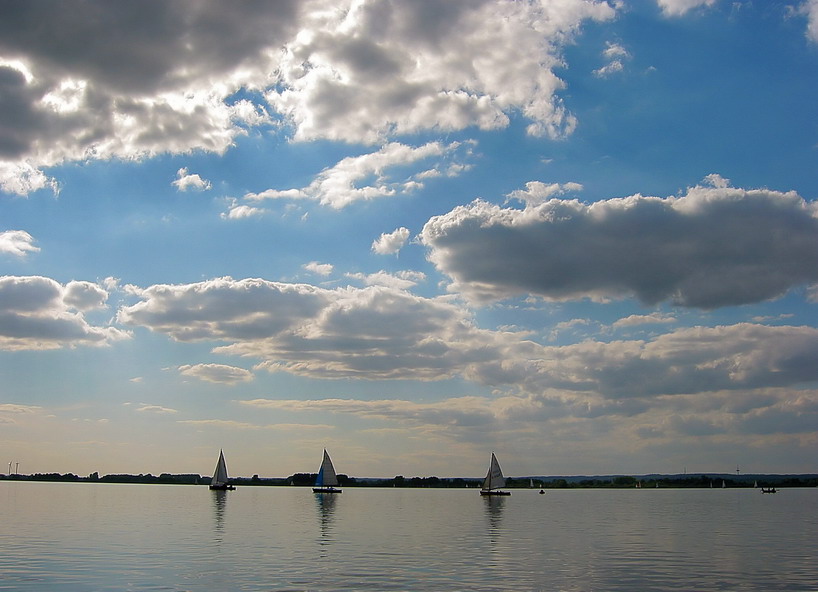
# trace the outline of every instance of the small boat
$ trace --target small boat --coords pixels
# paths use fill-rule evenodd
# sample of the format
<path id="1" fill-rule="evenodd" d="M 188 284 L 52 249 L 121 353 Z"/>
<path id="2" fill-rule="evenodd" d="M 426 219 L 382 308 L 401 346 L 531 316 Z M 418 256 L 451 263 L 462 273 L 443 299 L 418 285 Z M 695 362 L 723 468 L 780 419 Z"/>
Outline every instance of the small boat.
<path id="1" fill-rule="evenodd" d="M 329 455 L 324 448 L 322 461 L 313 491 L 315 493 L 340 493 L 343 491 L 334 487 L 339 484 L 335 470 Z"/>
<path id="2" fill-rule="evenodd" d="M 761 490 L 762 493 L 777 493 L 777 491 L 775 487 L 766 488 L 762 487 Z"/>
<path id="3" fill-rule="evenodd" d="M 223 452 L 221 449 L 220 454 L 209 488 L 211 490 L 225 491 L 230 490 L 235 490 L 234 486 L 229 484 L 229 480 Z"/>
<path id="4" fill-rule="evenodd" d="M 510 496 L 510 492 L 498 490 L 505 486 L 506 480 L 494 453 L 492 452 L 490 464 L 487 474 L 483 482 L 480 494 L 484 496 Z"/>

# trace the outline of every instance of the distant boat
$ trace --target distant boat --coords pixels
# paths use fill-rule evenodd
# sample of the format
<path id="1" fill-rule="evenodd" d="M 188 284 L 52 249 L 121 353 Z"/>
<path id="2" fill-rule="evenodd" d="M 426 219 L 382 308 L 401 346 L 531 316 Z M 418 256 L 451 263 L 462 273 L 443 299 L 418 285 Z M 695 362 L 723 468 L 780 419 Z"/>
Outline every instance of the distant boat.
<path id="1" fill-rule="evenodd" d="M 490 464 L 487 474 L 483 482 L 480 494 L 484 496 L 493 495 L 498 495 L 507 496 L 512 494 L 506 491 L 501 491 L 498 489 L 505 486 L 506 480 L 494 453 L 492 452 Z"/>
<path id="2" fill-rule="evenodd" d="M 723 479 L 722 486 L 722 488 L 726 488 L 726 483 Z"/>
<path id="3" fill-rule="evenodd" d="M 761 489 L 762 493 L 777 493 L 777 491 L 775 487 L 766 488 L 762 487 Z"/>
<path id="4" fill-rule="evenodd" d="M 343 491 L 334 487 L 339 484 L 335 470 L 329 455 L 324 448 L 322 461 L 313 491 L 316 493 L 340 493 Z"/>
<path id="5" fill-rule="evenodd" d="M 235 490 L 234 486 L 229 484 L 229 480 L 223 452 L 221 449 L 220 454 L 209 488 L 211 490 L 227 491 L 228 490 Z"/>

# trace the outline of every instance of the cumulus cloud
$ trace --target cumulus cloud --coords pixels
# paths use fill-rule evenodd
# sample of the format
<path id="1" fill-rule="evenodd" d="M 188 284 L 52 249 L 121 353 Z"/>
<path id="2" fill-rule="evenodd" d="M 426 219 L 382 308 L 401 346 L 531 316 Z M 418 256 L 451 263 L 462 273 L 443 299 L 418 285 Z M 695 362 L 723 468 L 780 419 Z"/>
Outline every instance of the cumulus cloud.
<path id="1" fill-rule="evenodd" d="M 253 380 L 253 373 L 247 370 L 239 367 L 211 363 L 209 364 L 183 365 L 178 368 L 180 374 L 209 382 L 223 384 L 231 385 L 243 382 L 248 382 Z"/>
<path id="2" fill-rule="evenodd" d="M 332 273 L 333 269 L 333 265 L 324 263 L 323 264 L 315 261 L 303 265 L 304 269 L 312 273 L 323 276 L 328 276 Z"/>
<path id="3" fill-rule="evenodd" d="M 384 255 L 395 254 L 401 250 L 408 240 L 410 233 L 408 229 L 404 227 L 400 227 L 391 233 L 382 233 L 379 238 L 372 242 L 371 250 L 376 253 Z"/>
<path id="4" fill-rule="evenodd" d="M 210 182 L 202 178 L 197 174 L 189 174 L 187 168 L 180 168 L 177 172 L 177 179 L 172 182 L 173 186 L 177 187 L 178 190 L 183 192 L 191 190 L 200 191 L 209 190 L 212 186 Z"/>
<path id="5" fill-rule="evenodd" d="M 422 179 L 429 177 L 428 170 L 395 179 L 389 175 L 394 171 L 400 171 L 413 164 L 431 160 L 436 160 L 435 167 L 441 166 L 444 160 L 465 151 L 469 152 L 472 144 L 455 142 L 448 144 L 433 142 L 414 148 L 400 143 L 390 143 L 375 152 L 346 158 L 321 172 L 306 188 L 282 190 L 271 189 L 258 193 L 249 193 L 244 196 L 245 200 L 256 201 L 271 199 L 309 199 L 340 210 L 356 201 L 374 199 L 410 193 L 423 187 Z"/>
<path id="6" fill-rule="evenodd" d="M 692 9 L 704 6 L 712 6 L 716 0 L 657 0 L 659 6 L 665 16 L 682 16 Z"/>
<path id="7" fill-rule="evenodd" d="M 362 281 L 366 285 L 374 286 L 377 285 L 389 287 L 401 290 L 408 290 L 427 278 L 423 272 L 409 271 L 405 270 L 393 274 L 382 270 L 372 274 L 350 273 L 345 275 L 348 277 Z"/>
<path id="8" fill-rule="evenodd" d="M 667 301 L 681 306 L 708 309 L 757 302 L 778 297 L 793 288 L 818 281 L 818 218 L 815 207 L 793 192 L 696 186 L 680 197 L 658 198 L 639 195 L 584 204 L 576 200 L 553 199 L 522 209 L 503 208 L 479 200 L 428 221 L 421 233 L 421 241 L 429 248 L 428 259 L 452 280 L 451 289 L 481 303 L 529 294 L 556 301 L 635 297 L 647 305 Z"/>
<path id="9" fill-rule="evenodd" d="M 660 313 L 652 313 L 648 315 L 632 315 L 618 320 L 613 323 L 612 327 L 617 328 L 638 326 L 648 324 L 663 324 L 676 322 L 676 319 L 671 315 Z"/>
<path id="10" fill-rule="evenodd" d="M 624 69 L 624 60 L 628 59 L 631 57 L 629 52 L 621 45 L 613 42 L 607 42 L 606 48 L 602 53 L 603 57 L 607 60 L 606 64 L 593 72 L 595 76 L 603 78 L 607 77 L 615 73 L 620 72 Z"/>
<path id="11" fill-rule="evenodd" d="M 507 198 L 517 200 L 525 204 L 532 205 L 537 205 L 542 203 L 553 197 L 569 193 L 573 193 L 581 191 L 583 187 L 580 183 L 570 182 L 564 184 L 556 183 L 547 184 L 539 181 L 526 182 L 526 190 L 515 190 L 506 195 Z"/>
<path id="12" fill-rule="evenodd" d="M 64 286 L 49 278 L 37 276 L 0 276 L 0 350 L 35 350 L 82 346 L 97 346 L 106 345 L 129 337 L 128 333 L 113 327 L 100 327 L 89 324 L 83 316 L 84 311 L 102 307 L 107 299 L 107 292 L 96 285 L 86 282 L 71 282 Z"/>
<path id="13" fill-rule="evenodd" d="M 808 327 L 783 326 L 773 327 L 747 323 L 728 326 L 681 328 L 648 340 L 586 341 L 571 345 L 547 346 L 536 343 L 517 333 L 477 329 L 468 313 L 450 300 L 421 298 L 390 286 L 328 290 L 297 284 L 223 278 L 202 283 L 174 286 L 160 285 L 133 292 L 143 301 L 120 310 L 119 319 L 125 323 L 147 327 L 181 341 L 219 341 L 215 353 L 251 357 L 260 361 L 254 368 L 319 378 L 400 379 L 435 380 L 458 377 L 486 386 L 500 387 L 536 395 L 555 390 L 608 399 L 620 399 L 800 385 L 818 380 L 818 330 Z M 654 317 L 656 323 L 667 319 Z"/>
<path id="14" fill-rule="evenodd" d="M 481 1 L 462 3 L 411 2 L 407 3 L 357 3 L 344 10 L 315 13 L 308 31 L 288 43 L 279 69 L 279 86 L 267 94 L 267 101 L 295 125 L 297 139 L 326 138 L 374 143 L 392 134 L 410 134 L 426 129 L 455 130 L 474 125 L 487 130 L 508 125 L 508 110 L 518 110 L 531 122 L 528 129 L 531 134 L 556 137 L 571 131 L 576 123 L 556 94 L 565 85 L 553 72 L 562 62 L 559 49 L 576 34 L 583 21 L 612 19 L 616 11 L 606 2 L 569 0 L 561 3 L 543 2 L 510 3 Z"/>
<path id="15" fill-rule="evenodd" d="M 195 148 L 219 152 L 229 147 L 250 116 L 246 105 L 228 99 L 237 89 L 266 81 L 275 66 L 269 48 L 283 45 L 295 33 L 299 2 L 271 2 L 264 11 L 250 5 L 234 6 L 226 15 L 218 2 L 182 2 L 170 4 L 150 0 L 136 7 L 109 2 L 69 2 L 55 6 L 37 0 L 20 4 L 3 4 L 0 22 L 0 52 L 8 61 L 0 70 L 2 104 L 0 126 L 6 131 L 0 144 L 0 155 L 12 164 L 29 163 L 37 169 L 69 160 L 118 157 L 130 158 L 162 152 L 187 152 Z M 14 171 L 6 168 L 2 185 L 26 192 L 26 179 L 15 180 Z M 30 176 L 27 181 L 42 186 L 47 180 Z"/>
<path id="16" fill-rule="evenodd" d="M 8 254 L 19 257 L 23 257 L 32 252 L 38 252 L 40 249 L 34 245 L 34 238 L 28 233 L 21 230 L 12 230 L 0 232 L 0 253 Z"/>
<path id="17" fill-rule="evenodd" d="M 558 137 L 570 133 L 577 123 L 557 94 L 565 85 L 554 72 L 563 65 L 561 51 L 587 21 L 612 20 L 616 11 L 606 0 L 514 3 L 482 0 L 464 3 L 410 2 L 337 2 L 281 0 L 264 4 L 237 4 L 228 11 L 217 0 L 144 1 L 137 6 L 101 1 L 52 3 L 36 0 L 23 3 L 4 3 L 0 9 L 0 126 L 0 187 L 7 192 L 23 194 L 55 185 L 41 170 L 68 161 L 102 158 L 137 158 L 164 152 L 187 153 L 194 149 L 222 153 L 241 135 L 258 126 L 288 125 L 297 141 L 321 138 L 378 145 L 392 137 L 429 130 L 492 129 L 509 125 L 509 112 L 519 113 L 528 121 L 530 134 Z M 254 98 L 235 99 L 242 89 Z"/>
<path id="18" fill-rule="evenodd" d="M 493 341 L 503 337 L 474 328 L 469 314 L 446 299 L 426 299 L 393 287 L 375 286 L 329 290 L 302 284 L 288 284 L 257 279 L 239 280 L 222 278 L 205 282 L 178 286 L 159 285 L 133 291 L 142 301 L 121 309 L 117 315 L 120 322 L 164 333 L 179 341 L 214 341 L 227 343 L 213 350 L 218 353 L 253 357 L 261 360 L 257 367 L 273 372 L 281 371 L 317 377 L 404 378 L 431 380 L 451 377 L 469 363 L 492 355 Z"/>

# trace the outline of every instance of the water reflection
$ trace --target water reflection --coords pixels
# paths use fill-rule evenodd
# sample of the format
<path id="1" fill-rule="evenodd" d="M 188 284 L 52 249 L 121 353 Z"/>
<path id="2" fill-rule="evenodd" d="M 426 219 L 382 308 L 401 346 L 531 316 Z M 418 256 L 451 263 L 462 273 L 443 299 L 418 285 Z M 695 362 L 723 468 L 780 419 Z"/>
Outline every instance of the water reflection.
<path id="1" fill-rule="evenodd" d="M 334 541 L 332 524 L 337 501 L 338 494 L 320 493 L 316 493 L 315 497 L 318 513 L 320 530 L 319 545 L 326 546 Z"/>
<path id="2" fill-rule="evenodd" d="M 502 516 L 506 501 L 504 496 L 482 496 L 485 504 L 485 514 L 488 520 L 490 538 L 492 542 L 496 542 L 499 538 L 501 531 Z"/>
<path id="3" fill-rule="evenodd" d="M 212 494 L 212 505 L 214 513 L 215 522 L 214 535 L 214 540 L 221 542 L 223 537 L 224 523 L 226 509 L 227 491 L 221 490 L 213 490 L 209 492 Z"/>

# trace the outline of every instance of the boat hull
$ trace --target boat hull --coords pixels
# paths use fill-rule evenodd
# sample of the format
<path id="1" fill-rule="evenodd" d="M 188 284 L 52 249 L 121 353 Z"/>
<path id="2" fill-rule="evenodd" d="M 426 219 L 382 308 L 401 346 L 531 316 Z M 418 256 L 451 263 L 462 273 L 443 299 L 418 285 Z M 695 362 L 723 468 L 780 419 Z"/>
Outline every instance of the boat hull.
<path id="1" fill-rule="evenodd" d="M 506 491 L 494 490 L 481 490 L 480 493 L 483 496 L 510 496 L 511 492 Z"/>
<path id="2" fill-rule="evenodd" d="M 226 491 L 231 490 L 229 491 L 236 490 L 234 486 L 227 484 L 223 484 L 225 485 L 210 485 L 209 488 L 210 490 L 219 491 Z"/>
<path id="3" fill-rule="evenodd" d="M 314 493 L 342 493 L 342 490 L 331 487 L 323 488 L 325 487 L 316 487 L 312 489 Z"/>

